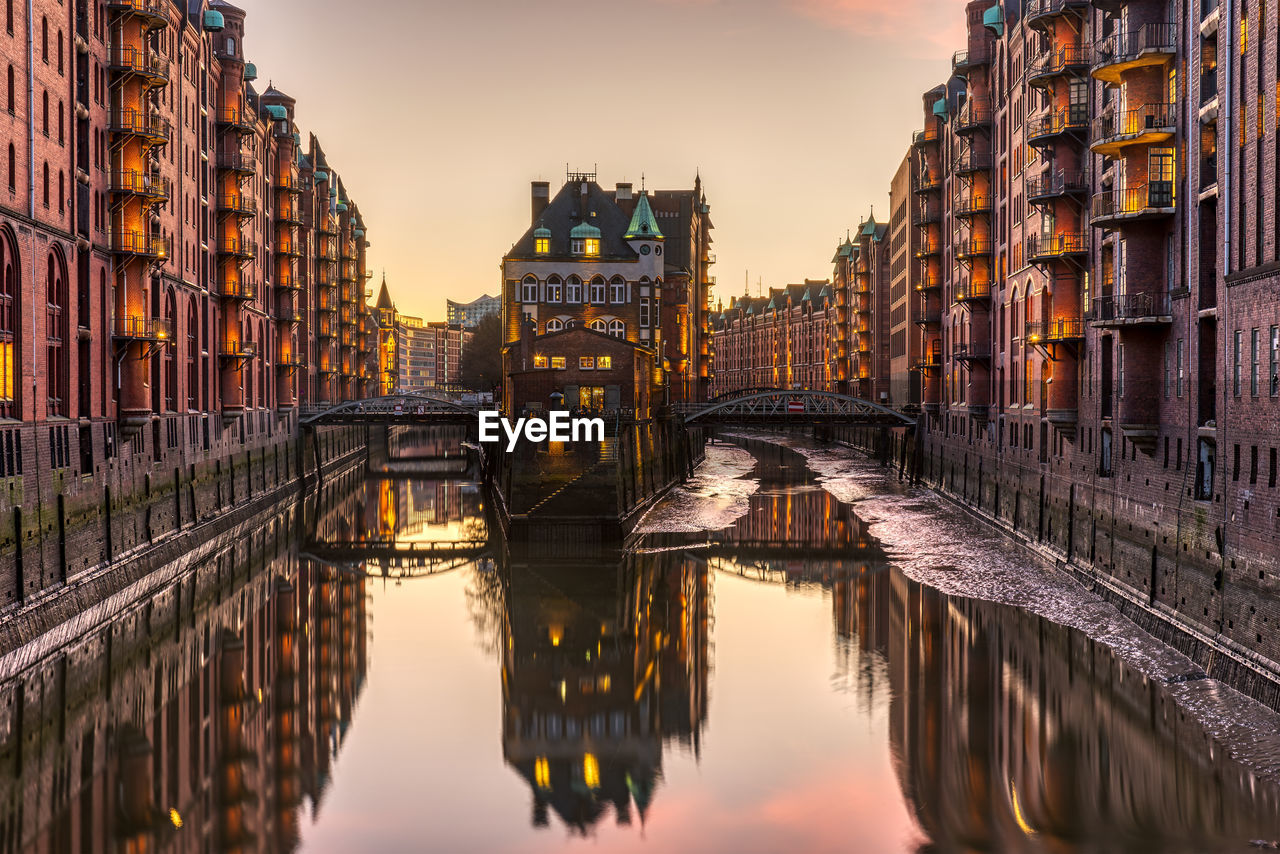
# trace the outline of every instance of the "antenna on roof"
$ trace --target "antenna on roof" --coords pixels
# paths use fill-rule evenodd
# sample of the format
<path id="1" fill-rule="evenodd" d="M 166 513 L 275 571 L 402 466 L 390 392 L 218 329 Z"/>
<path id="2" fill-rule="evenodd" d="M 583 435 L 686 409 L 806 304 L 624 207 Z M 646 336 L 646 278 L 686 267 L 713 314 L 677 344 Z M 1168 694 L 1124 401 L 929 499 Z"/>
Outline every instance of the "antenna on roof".
<path id="1" fill-rule="evenodd" d="M 641 182 L 642 186 L 641 191 L 643 194 L 645 191 L 645 175 L 642 171 Z"/>

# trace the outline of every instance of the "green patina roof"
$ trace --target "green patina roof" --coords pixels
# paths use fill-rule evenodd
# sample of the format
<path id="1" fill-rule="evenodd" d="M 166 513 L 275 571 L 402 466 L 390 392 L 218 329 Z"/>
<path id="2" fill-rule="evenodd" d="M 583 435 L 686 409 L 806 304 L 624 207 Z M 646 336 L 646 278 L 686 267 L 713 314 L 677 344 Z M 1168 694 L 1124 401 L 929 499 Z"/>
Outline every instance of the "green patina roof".
<path id="1" fill-rule="evenodd" d="M 249 62 L 245 64 L 244 77 L 245 80 L 251 82 L 257 79 L 257 75 L 256 64 Z"/>
<path id="2" fill-rule="evenodd" d="M 539 227 L 534 230 L 534 235 L 535 239 L 543 238 L 547 239 L 551 238 L 552 234 L 550 230 L 543 225 L 539 225 Z"/>
<path id="3" fill-rule="evenodd" d="M 665 238 L 657 224 L 647 199 L 647 194 L 641 194 L 624 237 L 625 240 L 646 239 L 661 240 Z"/>
<path id="4" fill-rule="evenodd" d="M 829 286 L 824 286 L 820 292 L 819 296 L 829 298 L 832 294 Z"/>
<path id="5" fill-rule="evenodd" d="M 316 170 L 314 173 L 314 180 L 318 183 L 323 182 L 328 180 L 328 173 L 324 170 Z"/>
<path id="6" fill-rule="evenodd" d="M 810 289 L 806 289 L 801 299 L 801 302 L 807 302 L 812 300 Z"/>
<path id="7" fill-rule="evenodd" d="M 932 110 L 934 115 L 945 120 L 947 116 L 947 105 L 946 98 L 944 97 L 935 101 Z"/>
<path id="8" fill-rule="evenodd" d="M 998 3 L 987 9 L 983 14 L 983 25 L 993 30 L 998 35 L 1003 35 L 1004 26 L 1003 15 L 1003 11 Z"/>
<path id="9" fill-rule="evenodd" d="M 861 231 L 861 236 L 870 236 L 874 237 L 877 229 L 877 223 L 871 218 L 863 227 Z"/>
<path id="10" fill-rule="evenodd" d="M 287 111 L 283 106 L 277 105 L 267 105 L 265 109 L 270 117 L 274 120 L 287 120 Z"/>
<path id="11" fill-rule="evenodd" d="M 600 229 L 587 222 L 582 222 L 571 230 L 570 235 L 571 239 L 592 238 L 598 238 L 602 235 Z"/>
<path id="12" fill-rule="evenodd" d="M 225 19 L 221 12 L 214 10 L 205 10 L 203 17 L 203 29 L 214 32 L 221 31 L 225 26 Z"/>

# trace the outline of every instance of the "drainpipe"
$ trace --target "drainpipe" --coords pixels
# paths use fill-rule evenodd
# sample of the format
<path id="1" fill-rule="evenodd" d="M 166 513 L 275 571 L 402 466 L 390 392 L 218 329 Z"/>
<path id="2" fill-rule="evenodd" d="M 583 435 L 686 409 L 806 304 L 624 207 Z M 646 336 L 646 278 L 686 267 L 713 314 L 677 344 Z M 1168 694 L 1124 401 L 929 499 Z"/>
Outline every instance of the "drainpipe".
<path id="1" fill-rule="evenodd" d="M 1223 170 L 1223 183 L 1219 195 L 1224 213 L 1223 244 L 1223 278 L 1217 316 L 1224 367 L 1230 364 L 1230 356 L 1234 343 L 1234 336 L 1224 321 L 1228 318 L 1229 291 L 1224 276 L 1231 271 L 1232 158 L 1235 154 L 1232 143 L 1234 122 L 1233 113 L 1230 108 L 1234 65 L 1237 60 L 1233 29 L 1234 8 L 1232 0 L 1222 0 L 1223 6 L 1220 16 L 1219 32 L 1225 28 L 1226 64 L 1223 97 L 1227 98 L 1227 109 L 1219 108 L 1219 115 L 1226 116 L 1226 155 Z M 1227 534 L 1230 512 L 1226 498 L 1228 488 L 1227 465 L 1224 461 L 1223 452 L 1227 446 L 1227 412 L 1232 396 L 1224 386 L 1221 390 L 1222 410 L 1217 420 L 1219 441 L 1214 453 L 1221 469 L 1224 498 L 1222 505 L 1222 536 L 1220 542 L 1220 570 L 1223 580 L 1218 612 L 1219 634 L 1224 611 L 1227 559 L 1226 552 Z"/>
<path id="2" fill-rule="evenodd" d="M 27 26 L 27 52 L 28 66 L 27 73 L 28 175 L 28 215 L 33 225 L 31 230 L 29 263 L 31 287 L 30 287 L 32 315 L 31 336 L 39 326 L 36 310 L 37 276 L 35 220 L 35 150 L 34 43 L 34 0 L 27 0 L 26 6 Z M 31 414 L 34 422 L 36 412 L 36 396 L 33 389 L 31 404 Z M 35 356 L 35 348 L 33 343 L 32 356 L 33 361 Z"/>

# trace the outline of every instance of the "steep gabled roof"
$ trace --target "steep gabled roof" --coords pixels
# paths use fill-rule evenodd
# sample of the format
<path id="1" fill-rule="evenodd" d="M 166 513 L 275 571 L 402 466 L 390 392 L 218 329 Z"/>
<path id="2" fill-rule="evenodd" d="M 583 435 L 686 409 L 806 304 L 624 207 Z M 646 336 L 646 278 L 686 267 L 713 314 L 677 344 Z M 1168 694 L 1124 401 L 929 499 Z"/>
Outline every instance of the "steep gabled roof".
<path id="1" fill-rule="evenodd" d="M 637 203 L 629 225 L 623 238 L 628 240 L 639 239 L 648 239 L 661 240 L 665 239 L 657 223 L 649 204 L 647 194 L 641 194 Z"/>
<path id="2" fill-rule="evenodd" d="M 514 245 L 505 257 L 528 258 L 581 258 L 571 254 L 571 233 L 576 227 L 586 224 L 599 230 L 601 241 L 600 259 L 634 259 L 638 256 L 627 243 L 624 238 L 629 222 L 627 215 L 597 183 L 572 181 L 565 184 L 540 214 L 536 224 L 532 224 Z M 535 256 L 534 233 L 538 226 L 550 232 L 551 252 Z M 588 190 L 585 194 L 580 191 L 583 186 Z"/>

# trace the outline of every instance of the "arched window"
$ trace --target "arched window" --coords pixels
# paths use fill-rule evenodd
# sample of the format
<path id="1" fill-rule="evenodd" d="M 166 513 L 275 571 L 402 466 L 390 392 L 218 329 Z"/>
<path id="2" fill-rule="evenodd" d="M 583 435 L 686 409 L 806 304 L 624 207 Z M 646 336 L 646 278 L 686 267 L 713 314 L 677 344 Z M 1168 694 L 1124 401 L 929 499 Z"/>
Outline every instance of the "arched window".
<path id="1" fill-rule="evenodd" d="M 42 132 L 45 137 L 49 137 L 49 98 L 47 90 L 42 93 Z"/>
<path id="2" fill-rule="evenodd" d="M 67 289 L 65 274 L 61 260 L 55 252 L 50 252 L 47 261 L 46 291 L 47 295 L 46 318 L 46 357 L 48 396 L 48 415 L 66 416 L 68 369 L 65 345 L 67 338 L 67 313 L 66 309 Z"/>
<path id="3" fill-rule="evenodd" d="M 43 203 L 45 208 L 49 208 L 50 201 L 49 166 L 46 161 L 43 165 L 42 178 L 43 176 Z"/>
<path id="4" fill-rule="evenodd" d="M 607 334 L 607 322 L 601 319 L 598 319 L 591 322 L 589 328 L 593 331 Z"/>
<path id="5" fill-rule="evenodd" d="M 546 321 L 545 328 L 545 332 L 549 333 L 561 331 L 565 327 L 559 319 L 553 318 Z"/>
<path id="6" fill-rule="evenodd" d="M 6 30 L 11 36 L 14 32 L 14 0 L 6 0 Z"/>
<path id="7" fill-rule="evenodd" d="M 565 298 L 565 302 L 570 303 L 582 303 L 582 281 L 577 275 L 571 275 L 567 281 Z"/>
<path id="8" fill-rule="evenodd" d="M 614 276 L 610 282 L 610 297 L 609 301 L 613 304 L 624 304 L 626 301 L 626 287 L 625 280 L 619 276 Z"/>
<path id="9" fill-rule="evenodd" d="M 64 33 L 60 28 L 57 37 L 57 67 L 60 75 L 64 73 Z"/>
<path id="10" fill-rule="evenodd" d="M 171 336 L 176 329 L 176 305 L 173 291 L 171 287 L 166 294 L 165 301 L 164 316 L 169 328 L 170 339 L 162 349 L 162 367 L 164 412 L 174 412 L 177 408 L 177 380 L 175 354 Z"/>
<path id="11" fill-rule="evenodd" d="M 65 144 L 65 120 L 64 116 L 65 110 L 65 106 L 64 102 L 60 100 L 58 106 L 57 124 L 58 132 L 58 141 L 60 145 Z"/>
<path id="12" fill-rule="evenodd" d="M 15 72 L 13 66 L 9 64 L 7 74 L 7 110 L 11 115 L 15 113 Z"/>
<path id="13" fill-rule="evenodd" d="M 615 319 L 609 323 L 609 334 L 614 337 L 621 338 L 625 338 L 626 332 L 625 322 Z"/>
<path id="14" fill-rule="evenodd" d="M 606 289 L 604 277 L 599 276 L 594 276 L 590 283 L 590 302 L 597 305 L 604 304 L 606 300 Z"/>
<path id="15" fill-rule="evenodd" d="M 537 280 L 533 275 L 528 275 L 522 281 L 521 298 L 521 302 L 528 303 L 537 303 Z"/>
<path id="16" fill-rule="evenodd" d="M 0 418 L 18 418 L 16 403 L 17 381 L 17 350 L 16 346 L 18 327 L 19 261 L 15 244 L 7 233 L 0 231 Z"/>
<path id="17" fill-rule="evenodd" d="M 560 303 L 562 300 L 562 285 L 561 280 L 558 276 L 552 275 L 547 279 L 546 290 L 546 302 L 551 303 Z"/>
<path id="18" fill-rule="evenodd" d="M 14 144 L 10 143 L 8 149 L 8 186 L 11 192 L 16 190 L 16 152 Z"/>
<path id="19" fill-rule="evenodd" d="M 58 210 L 60 213 L 65 210 L 66 204 L 65 172 L 60 169 L 58 184 Z"/>
<path id="20" fill-rule="evenodd" d="M 253 373 L 251 368 L 246 366 L 241 368 L 241 384 L 244 394 L 242 402 L 245 407 L 250 406 L 253 396 Z M 242 353 L 248 352 L 252 347 L 251 323 L 246 319 L 242 326 L 242 344 L 240 349 Z"/>
<path id="21" fill-rule="evenodd" d="M 42 59 L 45 64 L 48 64 L 49 58 L 48 42 L 49 44 L 48 24 L 47 17 L 42 16 L 41 29 L 42 27 Z"/>
<path id="22" fill-rule="evenodd" d="M 266 351 L 269 342 L 264 329 L 263 323 L 259 321 L 258 339 L 261 345 L 261 351 L 257 357 L 258 369 L 258 403 L 259 407 L 265 406 L 267 389 L 266 370 L 266 362 L 269 355 Z"/>
<path id="23" fill-rule="evenodd" d="M 187 409 L 193 411 L 198 410 L 198 402 L 200 379 L 200 356 L 198 335 L 199 331 L 199 321 L 197 305 L 194 297 L 189 300 L 186 335 L 187 343 Z"/>

